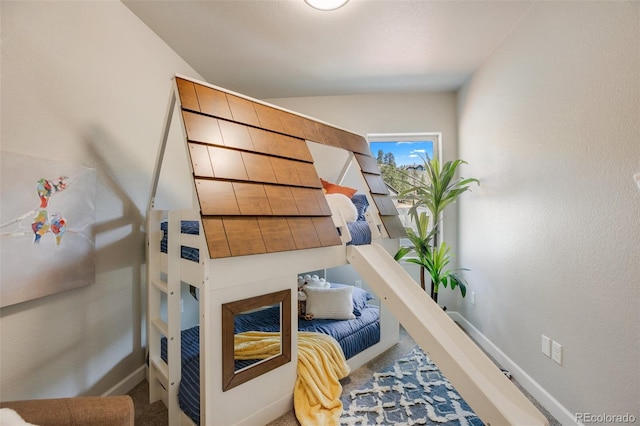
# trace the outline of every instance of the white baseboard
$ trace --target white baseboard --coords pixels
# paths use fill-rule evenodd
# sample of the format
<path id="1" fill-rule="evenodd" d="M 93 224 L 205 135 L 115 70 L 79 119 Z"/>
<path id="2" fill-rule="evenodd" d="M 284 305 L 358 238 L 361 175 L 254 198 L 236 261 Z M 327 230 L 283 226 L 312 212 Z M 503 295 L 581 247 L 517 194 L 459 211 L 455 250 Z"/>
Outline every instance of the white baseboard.
<path id="1" fill-rule="evenodd" d="M 146 370 L 146 365 L 142 365 L 102 395 L 102 396 L 123 395 L 127 393 L 140 383 L 145 380 Z"/>
<path id="2" fill-rule="evenodd" d="M 509 371 L 514 379 L 534 398 L 557 420 L 563 425 L 576 425 L 577 423 L 574 415 L 570 412 L 562 405 L 538 383 L 513 361 L 473 325 L 460 314 L 454 311 L 447 311 L 449 317 L 462 326 L 469 335 L 488 353 L 492 356 L 501 367 Z"/>

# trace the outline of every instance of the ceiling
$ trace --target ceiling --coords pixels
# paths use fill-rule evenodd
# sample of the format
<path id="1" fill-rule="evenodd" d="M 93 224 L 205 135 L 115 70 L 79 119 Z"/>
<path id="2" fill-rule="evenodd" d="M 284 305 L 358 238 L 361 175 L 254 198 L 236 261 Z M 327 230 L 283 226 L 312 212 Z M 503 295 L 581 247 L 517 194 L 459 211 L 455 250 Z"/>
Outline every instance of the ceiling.
<path id="1" fill-rule="evenodd" d="M 352 0 L 343 7 L 333 11 L 321 11 L 310 8 L 303 0 L 218 0 L 196 1 L 183 0 L 161 1 L 121 0 L 124 4 L 211 84 L 261 99 L 272 98 L 373 93 L 397 93 L 457 90 L 505 38 L 532 5 L 530 1 L 385 0 Z"/>

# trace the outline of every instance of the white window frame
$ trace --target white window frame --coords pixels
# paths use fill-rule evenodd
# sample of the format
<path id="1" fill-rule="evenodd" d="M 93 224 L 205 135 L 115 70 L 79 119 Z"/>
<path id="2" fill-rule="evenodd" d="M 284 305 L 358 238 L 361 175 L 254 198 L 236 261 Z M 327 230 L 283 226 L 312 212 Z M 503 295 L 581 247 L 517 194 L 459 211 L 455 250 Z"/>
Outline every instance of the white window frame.
<path id="1" fill-rule="evenodd" d="M 366 135 L 367 141 L 371 149 L 371 143 L 374 142 L 416 142 L 428 140 L 433 141 L 433 156 L 441 162 L 442 142 L 442 134 L 439 132 L 419 132 L 417 133 L 370 133 Z M 400 238 L 399 242 L 401 246 L 410 246 L 411 242 L 406 238 Z M 371 150 L 372 154 L 376 159 L 376 154 Z"/>

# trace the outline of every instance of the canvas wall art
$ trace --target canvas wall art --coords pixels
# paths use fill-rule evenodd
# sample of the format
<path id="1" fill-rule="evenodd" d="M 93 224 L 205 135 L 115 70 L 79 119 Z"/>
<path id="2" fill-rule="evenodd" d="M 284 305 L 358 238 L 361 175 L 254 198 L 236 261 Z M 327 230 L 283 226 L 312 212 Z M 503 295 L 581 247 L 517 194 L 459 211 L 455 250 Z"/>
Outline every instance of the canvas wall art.
<path id="1" fill-rule="evenodd" d="M 96 173 L 94 169 L 66 162 L 26 156 L 2 151 L 0 158 L 0 308 L 91 284 L 95 279 L 95 241 L 94 234 L 95 210 Z"/>

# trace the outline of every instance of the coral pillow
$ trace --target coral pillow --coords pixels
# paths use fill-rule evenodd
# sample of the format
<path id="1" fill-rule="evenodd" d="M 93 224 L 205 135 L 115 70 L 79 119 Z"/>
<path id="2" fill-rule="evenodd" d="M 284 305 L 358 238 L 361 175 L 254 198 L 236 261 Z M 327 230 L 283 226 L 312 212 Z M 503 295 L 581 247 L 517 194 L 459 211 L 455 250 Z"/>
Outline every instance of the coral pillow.
<path id="1" fill-rule="evenodd" d="M 321 178 L 321 182 L 323 187 L 327 194 L 340 193 L 345 195 L 350 199 L 357 191 L 357 189 L 352 188 L 331 183 Z"/>

